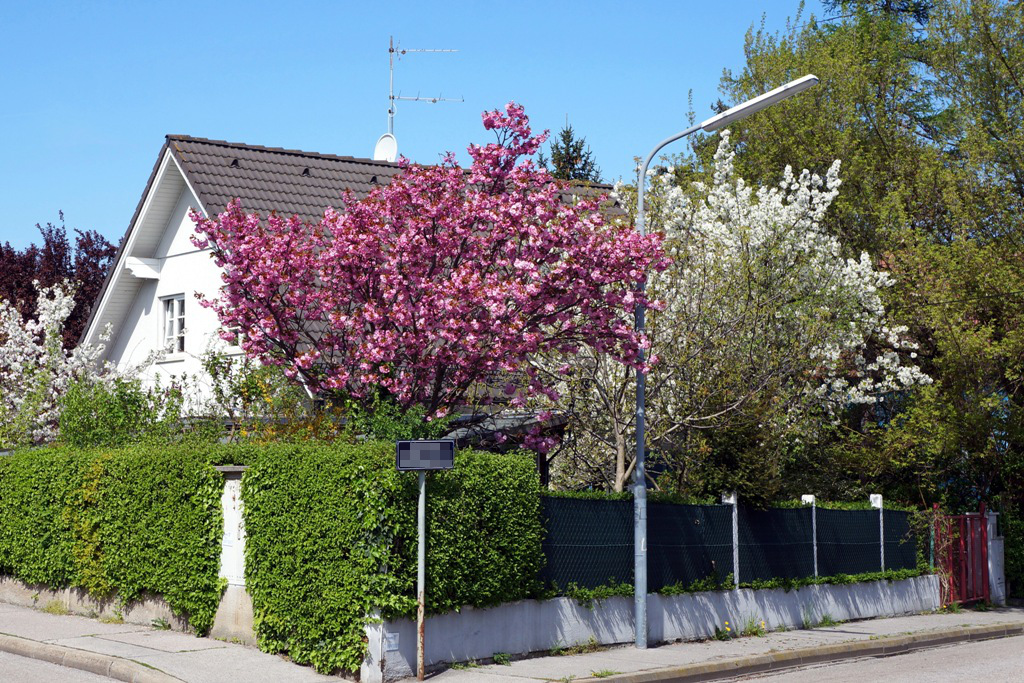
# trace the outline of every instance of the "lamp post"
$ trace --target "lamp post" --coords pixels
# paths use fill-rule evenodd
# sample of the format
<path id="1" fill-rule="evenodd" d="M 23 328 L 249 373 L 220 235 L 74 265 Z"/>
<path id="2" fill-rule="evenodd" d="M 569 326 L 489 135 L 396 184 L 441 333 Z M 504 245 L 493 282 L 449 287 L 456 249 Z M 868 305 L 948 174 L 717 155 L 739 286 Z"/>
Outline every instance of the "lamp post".
<path id="1" fill-rule="evenodd" d="M 636 456 L 634 470 L 634 529 L 635 645 L 642 650 L 647 647 L 648 626 L 647 617 L 647 511 L 645 472 L 645 393 L 646 373 L 638 369 L 636 380 Z M 646 176 L 650 164 L 659 151 L 669 144 L 700 130 L 713 132 L 799 93 L 817 84 L 818 78 L 810 74 L 738 105 L 662 141 L 646 157 L 639 171 L 636 226 L 640 235 L 645 235 L 644 196 Z M 635 308 L 635 330 L 642 334 L 645 330 L 645 306 L 638 302 Z M 638 292 L 643 293 L 646 288 L 646 278 L 638 284 Z M 644 350 L 640 349 L 639 360 L 642 365 L 645 358 Z"/>

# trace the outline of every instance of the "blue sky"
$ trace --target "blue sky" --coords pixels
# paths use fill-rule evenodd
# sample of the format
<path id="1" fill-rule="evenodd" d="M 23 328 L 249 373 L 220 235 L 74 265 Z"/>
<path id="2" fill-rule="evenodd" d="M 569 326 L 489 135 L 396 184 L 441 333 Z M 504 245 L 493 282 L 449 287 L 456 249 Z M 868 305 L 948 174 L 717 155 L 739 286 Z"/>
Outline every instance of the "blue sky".
<path id="1" fill-rule="evenodd" d="M 765 14 L 767 28 L 779 29 L 797 12 L 797 0 L 732 0 L 726 3 L 676 2 L 388 2 L 33 2 L 2 2 L 0 22 L 0 239 L 20 248 L 37 239 L 36 222 L 54 221 L 63 209 L 68 227 L 98 230 L 115 242 L 127 226 L 166 134 L 173 133 L 368 158 L 387 124 L 387 43 L 391 34 L 406 48 L 456 48 L 454 55 L 407 55 L 396 67 L 396 93 L 464 97 L 463 104 L 400 103 L 394 126 L 401 153 L 419 162 L 433 163 L 444 150 L 455 150 L 464 161 L 467 142 L 490 140 L 479 124 L 479 113 L 513 100 L 523 103 L 536 128 L 560 129 L 566 119 L 587 139 L 607 180 L 627 175 L 635 157 L 686 125 L 687 91 L 692 88 L 698 118 L 708 114 L 723 68 L 742 68 L 744 33 Z M 821 13 L 819 0 L 810 1 L 805 12 Z"/>

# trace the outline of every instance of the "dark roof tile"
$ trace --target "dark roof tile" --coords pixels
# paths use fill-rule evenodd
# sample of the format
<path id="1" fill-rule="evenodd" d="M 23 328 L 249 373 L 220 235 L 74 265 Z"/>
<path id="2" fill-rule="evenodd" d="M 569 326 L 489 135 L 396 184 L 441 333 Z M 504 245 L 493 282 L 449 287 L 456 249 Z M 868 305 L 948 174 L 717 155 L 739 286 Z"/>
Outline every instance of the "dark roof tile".
<path id="1" fill-rule="evenodd" d="M 304 220 L 317 221 L 327 206 L 341 206 L 343 192 L 350 190 L 358 197 L 366 196 L 373 186 L 372 180 L 375 176 L 379 182 L 400 172 L 398 164 L 364 159 L 248 145 L 184 136 L 172 135 L 167 137 L 168 144 L 186 173 L 205 208 L 214 215 L 225 210 L 227 202 L 236 197 L 240 199 L 245 210 L 267 214 L 274 210 L 280 213 L 296 214 Z M 231 165 L 235 158 L 239 160 L 237 167 Z"/>

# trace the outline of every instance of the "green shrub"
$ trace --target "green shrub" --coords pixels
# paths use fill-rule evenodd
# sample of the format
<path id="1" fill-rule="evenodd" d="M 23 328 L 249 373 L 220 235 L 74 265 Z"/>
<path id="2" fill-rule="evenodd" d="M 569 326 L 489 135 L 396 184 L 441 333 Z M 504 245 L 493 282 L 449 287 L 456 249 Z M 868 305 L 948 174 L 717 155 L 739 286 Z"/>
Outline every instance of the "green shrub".
<path id="1" fill-rule="evenodd" d="M 59 434 L 62 443 L 80 448 L 99 447 L 116 447 L 144 441 L 169 440 L 175 431 L 180 431 L 178 424 L 182 398 L 179 392 L 172 389 L 145 389 L 138 380 L 115 378 L 109 382 L 81 379 L 71 384 L 60 400 Z"/>
<path id="2" fill-rule="evenodd" d="M 208 464 L 207 455 L 169 446 L 75 451 L 65 448 L 23 451 L 0 459 L 0 572 L 23 581 L 55 588 L 72 586 L 84 589 L 97 598 L 115 598 L 124 605 L 148 593 L 161 594 L 176 614 L 186 619 L 199 634 L 211 628 L 222 589 L 218 576 L 222 522 L 220 498 L 223 485 L 221 475 Z"/>
<path id="3" fill-rule="evenodd" d="M 1005 579 L 1010 596 L 1018 598 L 1024 597 L 1024 519 L 1016 510 L 1010 509 L 1008 506 L 1001 511 L 999 522 L 1004 539 Z"/>
<path id="4" fill-rule="evenodd" d="M 257 635 L 262 650 L 288 653 L 296 662 L 313 664 L 320 672 L 357 671 L 365 653 L 364 627 L 372 611 L 379 609 L 384 617 L 413 616 L 415 603 L 417 474 L 396 472 L 392 443 L 358 445 L 279 445 L 267 448 L 244 476 L 242 486 L 247 534 L 246 559 L 247 587 L 253 599 Z M 539 489 L 533 458 L 515 454 L 500 455 L 461 450 L 456 457 L 456 470 L 428 474 L 427 609 L 431 614 L 469 606 L 484 607 L 527 597 L 539 590 L 536 574 L 542 564 Z"/>

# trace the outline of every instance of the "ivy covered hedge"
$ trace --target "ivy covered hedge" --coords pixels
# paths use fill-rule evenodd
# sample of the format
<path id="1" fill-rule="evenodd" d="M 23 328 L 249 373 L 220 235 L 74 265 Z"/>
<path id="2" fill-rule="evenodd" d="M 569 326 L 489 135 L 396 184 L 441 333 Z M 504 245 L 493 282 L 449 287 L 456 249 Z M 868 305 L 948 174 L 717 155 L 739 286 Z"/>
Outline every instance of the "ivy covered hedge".
<path id="1" fill-rule="evenodd" d="M 211 453 L 178 446 L 142 446 L 132 448 L 79 451 L 63 448 L 23 451 L 0 458 L 0 574 L 55 589 L 69 586 L 81 588 L 97 599 L 112 598 L 125 605 L 149 592 L 161 595 L 176 614 L 186 619 L 198 634 L 206 633 L 212 625 L 222 590 L 218 574 L 223 520 L 220 506 L 223 478 L 209 463 Z"/>
<path id="2" fill-rule="evenodd" d="M 253 600 L 256 632 L 262 650 L 288 653 L 295 662 L 312 664 L 321 672 L 358 670 L 365 654 L 364 625 L 377 608 L 383 617 L 412 616 L 415 612 L 417 474 L 395 472 L 393 443 L 353 446 L 312 444 L 267 446 L 242 478 L 242 493 L 247 534 L 245 579 Z M 539 485 L 533 459 L 515 454 L 494 454 L 459 450 L 455 470 L 428 474 L 428 613 L 446 612 L 467 605 L 484 607 L 537 595 L 540 587 L 535 577 L 542 563 Z"/>

